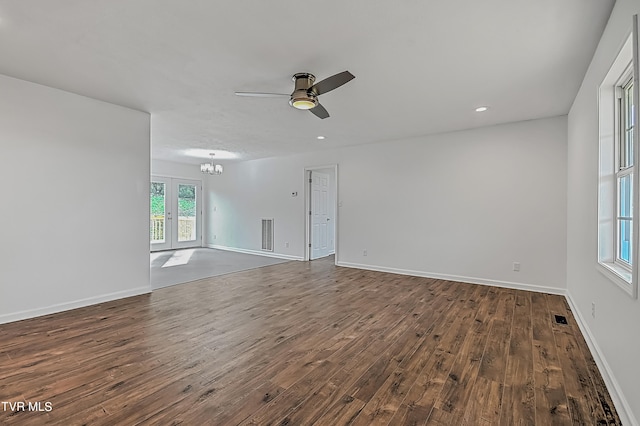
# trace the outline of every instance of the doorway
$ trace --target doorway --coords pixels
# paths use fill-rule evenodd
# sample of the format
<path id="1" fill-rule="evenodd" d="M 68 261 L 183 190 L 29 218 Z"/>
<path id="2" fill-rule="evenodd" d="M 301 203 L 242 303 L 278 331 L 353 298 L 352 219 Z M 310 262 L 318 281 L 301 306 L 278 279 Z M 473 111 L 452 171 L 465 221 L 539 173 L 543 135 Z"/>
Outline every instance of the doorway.
<path id="1" fill-rule="evenodd" d="M 150 190 L 150 251 L 154 251 L 183 248 L 202 247 L 201 219 L 202 211 L 201 203 L 202 185 L 201 181 L 163 177 L 159 176 L 152 176 Z"/>
<path id="2" fill-rule="evenodd" d="M 312 260 L 322 258 L 336 253 L 337 243 L 337 165 L 331 166 L 305 168 L 305 203 L 306 209 L 305 213 L 306 219 L 306 249 L 305 260 Z"/>

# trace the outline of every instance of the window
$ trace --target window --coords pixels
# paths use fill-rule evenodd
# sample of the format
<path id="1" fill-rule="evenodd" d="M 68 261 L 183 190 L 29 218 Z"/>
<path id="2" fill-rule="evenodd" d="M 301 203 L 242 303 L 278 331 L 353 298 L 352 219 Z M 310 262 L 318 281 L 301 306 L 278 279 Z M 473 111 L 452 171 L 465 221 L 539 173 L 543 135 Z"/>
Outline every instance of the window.
<path id="1" fill-rule="evenodd" d="M 617 213 L 616 234 L 616 263 L 625 268 L 631 270 L 632 262 L 632 249 L 631 244 L 632 240 L 633 212 L 633 175 L 634 171 L 633 156 L 633 131 L 634 127 L 633 108 L 633 78 L 630 73 L 623 78 L 623 84 L 616 87 L 616 114 L 619 124 L 615 133 L 617 157 L 616 172 L 617 193 L 616 200 Z"/>
<path id="2" fill-rule="evenodd" d="M 603 274 L 633 297 L 637 297 L 637 280 L 638 270 L 636 249 L 638 236 L 634 235 L 639 230 L 635 218 L 634 203 L 638 203 L 638 178 L 635 168 L 637 144 L 637 132 L 635 128 L 637 112 L 634 103 L 637 99 L 637 77 L 634 77 L 632 37 L 630 35 L 599 88 L 599 150 L 598 233 L 598 268 Z"/>

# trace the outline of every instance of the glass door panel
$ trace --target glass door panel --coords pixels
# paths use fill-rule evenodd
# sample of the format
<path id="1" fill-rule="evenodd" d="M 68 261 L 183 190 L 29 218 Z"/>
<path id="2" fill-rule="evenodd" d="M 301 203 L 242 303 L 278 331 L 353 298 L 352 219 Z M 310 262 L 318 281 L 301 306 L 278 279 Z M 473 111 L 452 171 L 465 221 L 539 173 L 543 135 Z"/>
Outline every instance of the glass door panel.
<path id="1" fill-rule="evenodd" d="M 150 187 L 150 241 L 151 251 L 169 249 L 171 248 L 171 211 L 170 207 L 171 191 L 171 180 L 167 178 L 157 177 L 152 177 Z"/>
<path id="2" fill-rule="evenodd" d="M 159 243 L 163 243 L 166 241 L 165 228 L 166 221 L 165 216 L 166 211 L 165 207 L 166 197 L 166 185 L 161 182 L 151 182 L 150 195 L 150 209 L 151 213 L 150 220 L 150 241 L 152 244 Z"/>
<path id="3" fill-rule="evenodd" d="M 178 179 L 171 179 L 172 191 L 174 195 L 173 204 L 173 208 L 176 214 L 174 216 L 172 234 L 172 248 L 183 248 L 198 247 L 202 246 L 201 227 L 201 209 L 200 202 L 202 183 L 201 181 Z"/>
<path id="4" fill-rule="evenodd" d="M 177 184 L 178 192 L 178 229 L 177 242 L 192 242 L 197 240 L 197 222 L 196 218 L 197 200 L 196 196 L 197 190 L 197 186 L 193 184 Z"/>

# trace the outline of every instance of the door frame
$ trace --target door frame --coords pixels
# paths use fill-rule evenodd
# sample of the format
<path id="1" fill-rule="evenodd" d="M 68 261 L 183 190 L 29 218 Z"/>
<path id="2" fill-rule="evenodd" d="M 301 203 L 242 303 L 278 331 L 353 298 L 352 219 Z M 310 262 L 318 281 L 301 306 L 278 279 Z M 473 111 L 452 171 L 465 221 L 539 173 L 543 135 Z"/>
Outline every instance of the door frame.
<path id="1" fill-rule="evenodd" d="M 334 239 L 335 263 L 338 264 L 339 230 L 339 194 L 338 189 L 339 175 L 338 164 L 328 164 L 330 165 L 312 166 L 304 167 L 303 180 L 303 184 L 305 197 L 304 204 L 305 229 L 304 238 L 304 246 L 305 250 L 304 261 L 310 261 L 311 257 L 311 228 L 312 224 L 310 212 L 311 212 L 311 201 L 312 193 L 310 179 L 311 172 L 315 170 L 317 171 L 329 169 L 333 169 L 335 173 L 335 178 L 331 185 L 335 193 L 334 202 L 331 206 L 334 210 Z"/>
<path id="2" fill-rule="evenodd" d="M 165 243 L 150 244 L 150 252 L 187 248 L 202 247 L 204 231 L 203 226 L 204 222 L 203 217 L 204 212 L 203 185 L 203 180 L 171 176 L 159 175 L 152 175 L 149 182 L 165 182 Z M 196 230 L 197 238 L 195 241 L 182 242 L 177 241 L 178 227 L 178 193 L 177 189 L 179 184 L 196 184 Z M 171 214 L 171 219 L 166 218 L 167 211 Z"/>
<path id="3" fill-rule="evenodd" d="M 202 227 L 203 203 L 202 195 L 203 191 L 203 185 L 201 180 L 182 178 L 172 178 L 172 197 L 176 204 L 171 207 L 175 210 L 174 223 L 172 223 L 172 249 L 178 249 L 198 247 L 202 247 L 203 243 L 203 231 Z M 178 205 L 179 193 L 178 189 L 180 184 L 185 185 L 195 185 L 196 191 L 196 239 L 182 242 L 179 241 L 179 226 Z"/>

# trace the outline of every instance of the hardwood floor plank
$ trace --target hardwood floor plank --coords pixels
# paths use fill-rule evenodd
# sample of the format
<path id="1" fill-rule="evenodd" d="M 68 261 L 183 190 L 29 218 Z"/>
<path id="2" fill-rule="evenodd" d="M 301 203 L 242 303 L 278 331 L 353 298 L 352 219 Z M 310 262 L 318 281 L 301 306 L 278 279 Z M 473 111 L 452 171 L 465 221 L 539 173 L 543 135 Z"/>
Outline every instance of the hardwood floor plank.
<path id="1" fill-rule="evenodd" d="M 513 291 L 505 290 L 500 292 L 497 311 L 491 321 L 491 327 L 486 347 L 480 365 L 478 375 L 487 379 L 500 383 L 504 383 L 504 378 L 508 353 L 515 303 L 515 295 Z"/>
<path id="2" fill-rule="evenodd" d="M 500 425 L 531 424 L 536 424 L 535 409 L 535 401 L 533 367 L 533 355 L 530 294 L 526 292 L 519 292 L 516 297 L 515 308 L 507 361 L 503 395 L 501 408 Z"/>
<path id="3" fill-rule="evenodd" d="M 536 420 L 543 424 L 566 425 L 572 424 L 568 408 L 568 403 L 561 366 L 557 353 L 551 320 L 551 315 L 549 311 L 545 294 L 531 294 L 532 311 L 534 374 L 536 409 Z"/>
<path id="4" fill-rule="evenodd" d="M 490 424 L 498 424 L 502 407 L 502 399 L 504 392 L 504 385 L 509 346 L 515 303 L 515 293 L 510 290 L 501 289 L 496 296 L 498 300 L 495 314 L 490 321 L 490 328 L 483 354 L 481 359 L 475 384 L 471 392 L 470 401 L 463 418 L 463 424 L 480 424 L 486 422 Z"/>
<path id="5" fill-rule="evenodd" d="M 376 340 L 370 340 L 377 336 L 376 331 L 366 338 L 360 338 L 340 348 L 323 360 L 316 360 L 308 365 L 304 365 L 298 371 L 287 369 L 288 374 L 296 378 L 291 386 L 270 404 L 262 409 L 258 416 L 251 419 L 248 424 L 262 424 L 268 419 L 277 419 L 282 416 L 282 421 L 290 422 L 289 414 L 295 412 L 302 403 L 319 390 L 325 379 L 332 376 L 344 366 L 343 360 L 360 358 L 362 353 L 367 350 L 372 351 L 371 344 L 376 349 Z M 379 349 L 382 342 L 392 339 L 408 325 L 400 318 L 396 316 L 401 313 L 396 309 L 395 315 L 383 316 L 373 321 L 374 316 L 366 317 L 373 323 L 388 323 L 395 324 L 386 330 L 386 334 L 382 334 L 384 329 L 380 330 L 380 336 L 378 340 Z M 306 375 L 307 367 L 312 370 Z"/>
<path id="6" fill-rule="evenodd" d="M 502 406 L 502 399 L 504 391 L 504 384 L 485 378 L 487 377 L 478 376 L 475 381 L 464 415 L 460 424 L 470 426 L 485 424 L 491 425 L 498 424 Z"/>
<path id="7" fill-rule="evenodd" d="M 391 419 L 397 412 L 418 375 L 425 367 L 431 354 L 435 351 L 435 346 L 431 341 L 432 335 L 440 330 L 440 324 L 446 320 L 445 312 L 449 311 L 453 301 L 453 297 L 439 297 L 436 302 L 424 315 L 417 317 L 417 324 L 411 331 L 419 340 L 409 356 L 398 358 L 398 367 L 377 390 L 354 421 L 353 425 L 364 424 L 362 425 L 388 424 Z M 451 292 L 451 287 L 443 290 L 443 295 Z"/>
<path id="8" fill-rule="evenodd" d="M 315 399 L 314 396 L 326 391 L 326 388 L 332 388 L 336 382 L 350 380 L 354 380 L 362 374 L 362 369 L 369 366 L 365 363 L 355 363 L 352 361 L 362 361 L 363 356 L 371 356 L 367 354 L 379 353 L 388 338 L 399 332 L 398 327 L 404 328 L 407 325 L 403 323 L 404 314 L 402 317 L 398 316 L 402 310 L 396 310 L 392 316 L 387 315 L 383 316 L 369 316 L 360 323 L 358 327 L 366 326 L 368 321 L 371 323 L 369 328 L 371 334 L 367 335 L 358 334 L 357 338 L 353 339 L 346 345 L 327 358 L 327 360 L 333 360 L 340 368 L 339 373 L 333 376 L 329 382 L 325 382 L 322 387 L 311 392 L 309 399 Z M 317 413 L 319 408 L 330 404 L 337 400 L 330 390 L 329 393 L 330 397 L 318 404 L 307 401 L 302 405 L 303 409 L 299 407 L 291 407 L 289 415 L 295 417 L 297 411 L 305 411 L 304 408 L 313 407 Z M 340 377 L 341 373 L 346 376 Z"/>
<path id="9" fill-rule="evenodd" d="M 52 412 L 0 410 L 0 423 L 12 425 L 115 425 L 195 424 L 336 425 L 511 424 L 590 424 L 619 422 L 603 381 L 574 320 L 562 297 L 417 277 L 336 267 L 331 258 L 308 262 L 290 262 L 160 289 L 152 293 L 0 326 L 0 402 L 52 402 Z M 561 327 L 550 320 L 552 313 L 566 314 L 569 324 Z"/>
<path id="10" fill-rule="evenodd" d="M 457 298 L 452 298 L 454 302 L 448 310 L 448 312 L 431 337 L 434 343 L 434 349 L 428 357 L 423 369 L 416 378 L 412 386 L 407 393 L 406 398 L 390 421 L 395 424 L 411 424 L 421 419 L 416 419 L 416 415 L 426 413 L 425 417 L 421 420 L 425 422 L 434 406 L 448 377 L 461 341 L 461 324 L 471 316 L 468 309 L 476 304 L 474 298 L 482 290 L 478 288 L 473 289 L 461 287 L 458 294 Z M 416 411 L 415 407 L 420 407 Z"/>
<path id="11" fill-rule="evenodd" d="M 407 310 L 407 306 L 394 304 L 398 308 L 390 315 L 368 315 L 368 319 L 376 318 L 374 324 L 387 324 L 386 328 L 371 328 L 372 333 L 355 340 L 338 353 L 332 355 L 329 359 L 335 358 L 342 368 L 325 383 L 311 393 L 311 396 L 298 407 L 292 408 L 284 420 L 295 423 L 301 415 L 308 420 L 312 418 L 315 423 L 329 406 L 335 405 L 334 409 L 341 412 L 344 408 L 344 396 L 334 391 L 339 387 L 345 388 L 347 383 L 352 383 L 362 375 L 365 369 L 369 368 L 370 364 L 362 361 L 368 359 L 376 359 L 387 344 L 403 333 L 410 324 L 403 319 L 416 317 L 412 309 Z M 323 395 L 322 400 L 318 401 L 317 395 Z M 414 305 L 412 301 L 409 306 Z"/>
<path id="12" fill-rule="evenodd" d="M 490 327 L 490 320 L 497 308 L 498 299 L 495 290 L 486 287 L 480 295 L 481 301 L 472 324 L 462 345 L 435 406 L 441 412 L 440 419 L 449 424 L 461 424 L 474 388 L 480 364 L 484 353 Z"/>
<path id="13" fill-rule="evenodd" d="M 275 419 L 286 418 L 282 422 L 286 424 L 289 423 L 286 416 L 290 412 L 303 403 L 323 379 L 332 374 L 340 367 L 330 361 L 326 360 L 318 365 L 310 372 L 285 391 L 279 395 L 265 406 L 245 421 L 240 424 L 245 425 L 262 425 L 267 424 Z"/>
<path id="14" fill-rule="evenodd" d="M 252 415 L 260 410 L 267 404 L 286 390 L 268 381 L 267 381 L 251 391 L 242 398 L 241 402 L 229 404 L 223 409 L 222 413 L 212 412 L 209 405 L 206 404 L 200 409 L 192 411 L 193 415 L 185 416 L 184 424 L 205 424 L 207 419 L 215 418 L 221 424 L 231 424 L 236 425 L 245 421 Z"/>
<path id="15" fill-rule="evenodd" d="M 367 402 L 355 397 L 350 393 L 357 393 L 357 391 L 363 389 L 361 394 L 367 396 L 371 391 L 372 387 L 369 381 L 375 379 L 381 368 L 384 368 L 383 362 L 395 362 L 391 359 L 387 358 L 381 363 L 380 359 L 386 348 L 389 344 L 403 336 L 409 327 L 409 323 L 404 320 L 408 317 L 403 317 L 394 327 L 367 346 L 356 358 L 360 361 L 355 366 L 349 363 L 347 368 L 342 368 L 328 380 L 335 386 L 336 384 L 343 390 L 336 395 L 341 398 L 332 400 L 333 404 L 328 407 L 316 420 L 321 423 L 329 421 L 332 419 L 339 418 L 346 407 L 344 401 L 349 399 L 349 412 L 356 413 L 352 409 L 351 401 L 356 400 L 357 404 L 362 402 L 362 406 L 356 410 L 358 414 Z"/>

